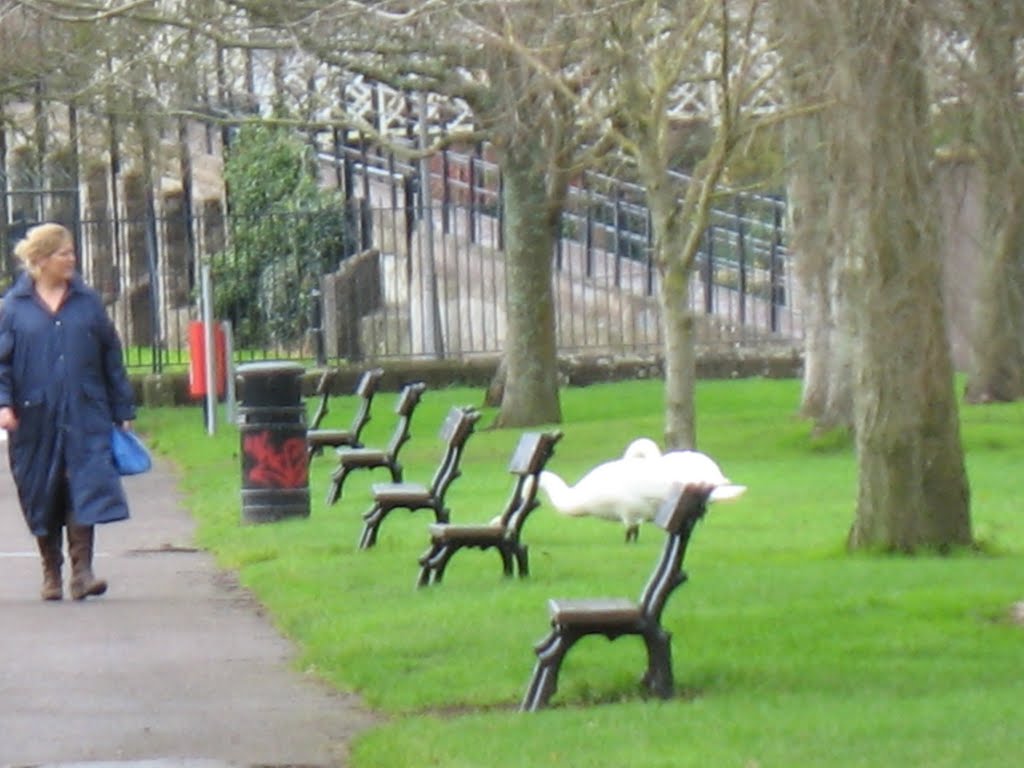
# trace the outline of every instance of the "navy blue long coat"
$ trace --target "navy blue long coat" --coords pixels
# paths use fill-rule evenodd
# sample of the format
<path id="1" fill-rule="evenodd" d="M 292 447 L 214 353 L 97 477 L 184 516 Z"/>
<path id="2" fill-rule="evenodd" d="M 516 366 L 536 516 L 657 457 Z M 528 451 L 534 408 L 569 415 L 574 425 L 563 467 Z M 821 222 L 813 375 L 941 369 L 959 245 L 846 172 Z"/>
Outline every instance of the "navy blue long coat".
<path id="1" fill-rule="evenodd" d="M 35 294 L 33 279 L 24 272 L 4 297 L 0 313 L 0 406 L 12 406 L 20 424 L 8 437 L 10 463 L 25 520 L 34 535 L 44 535 L 62 522 L 66 510 L 75 524 L 91 525 L 126 519 L 130 514 L 119 475 L 113 465 L 110 445 L 111 425 L 136 418 L 133 392 L 125 370 L 120 341 L 98 295 L 76 275 L 58 311 L 52 314 Z M 60 490 L 61 473 L 67 474 L 68 510 Z"/>

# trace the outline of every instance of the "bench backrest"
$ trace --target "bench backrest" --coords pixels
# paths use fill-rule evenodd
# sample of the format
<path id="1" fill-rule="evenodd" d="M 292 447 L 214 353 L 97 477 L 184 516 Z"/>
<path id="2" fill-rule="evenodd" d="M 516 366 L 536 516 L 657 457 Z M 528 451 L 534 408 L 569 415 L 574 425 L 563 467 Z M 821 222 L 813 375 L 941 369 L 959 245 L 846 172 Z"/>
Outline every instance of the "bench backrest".
<path id="1" fill-rule="evenodd" d="M 709 485 L 692 484 L 684 486 L 676 484 L 656 512 L 654 522 L 668 533 L 664 549 L 654 571 L 643 589 L 639 602 L 644 618 L 660 624 L 662 611 L 673 591 L 687 580 L 687 576 L 682 567 L 689 541 L 697 522 L 704 516 L 709 497 L 714 487 Z"/>
<path id="2" fill-rule="evenodd" d="M 509 536 L 518 538 L 529 514 L 540 504 L 537 498 L 540 474 L 553 454 L 555 445 L 563 437 L 561 430 L 542 433 L 526 433 L 521 436 L 513 453 L 508 469 L 515 478 L 514 486 L 505 508 L 499 518 L 500 525 L 505 528 Z"/>
<path id="3" fill-rule="evenodd" d="M 423 382 L 412 382 L 404 386 L 401 390 L 395 409 L 398 419 L 387 446 L 385 450 L 389 456 L 396 457 L 403 444 L 410 438 L 410 431 L 411 419 L 415 410 L 421 399 L 427 385 Z"/>
<path id="4" fill-rule="evenodd" d="M 333 377 L 331 369 L 325 369 L 318 382 L 316 389 L 316 393 L 320 398 L 317 408 L 309 423 L 309 429 L 312 430 L 318 429 L 323 419 L 329 413 L 330 383 Z"/>
<path id="5" fill-rule="evenodd" d="M 372 402 L 384 373 L 384 369 L 376 368 L 363 371 L 354 392 L 360 399 L 349 430 L 357 442 L 363 429 L 370 419 Z M 329 412 L 329 400 L 331 396 L 331 382 L 334 377 L 334 372 L 328 368 L 321 376 L 316 389 L 316 394 L 320 396 L 320 401 L 308 427 L 310 431 L 319 429 L 322 422 Z"/>
<path id="6" fill-rule="evenodd" d="M 384 374 L 384 369 L 377 368 L 365 371 L 360 378 L 356 388 L 355 393 L 360 399 L 349 430 L 355 440 L 359 440 L 362 430 L 370 420 L 372 403 L 380 382 Z"/>
<path id="7" fill-rule="evenodd" d="M 443 500 L 449 486 L 461 474 L 460 463 L 465 447 L 481 415 L 474 407 L 451 407 L 442 425 L 439 435 L 445 446 L 444 453 L 429 486 L 431 494 L 437 500 Z"/>

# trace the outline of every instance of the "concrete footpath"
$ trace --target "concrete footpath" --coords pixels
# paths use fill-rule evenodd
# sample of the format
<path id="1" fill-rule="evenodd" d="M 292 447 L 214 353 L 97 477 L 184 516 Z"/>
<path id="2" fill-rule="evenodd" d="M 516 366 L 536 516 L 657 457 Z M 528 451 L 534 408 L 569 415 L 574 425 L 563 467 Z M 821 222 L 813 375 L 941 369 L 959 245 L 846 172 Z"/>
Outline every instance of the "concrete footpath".
<path id="1" fill-rule="evenodd" d="M 149 474 L 125 479 L 133 516 L 129 521 L 97 527 L 96 574 L 110 581 L 109 593 L 99 598 L 45 603 L 39 599 L 41 569 L 34 540 L 24 526 L 6 456 L 6 444 L 0 443 L 0 650 L 0 766 L 146 766 L 150 768 L 218 768 L 222 766 L 345 766 L 349 739 L 374 721 L 355 697 L 337 694 L 293 668 L 293 650 L 262 615 L 258 605 L 206 554 L 193 549 L 193 524 L 182 506 L 171 469 L 160 461 Z"/>

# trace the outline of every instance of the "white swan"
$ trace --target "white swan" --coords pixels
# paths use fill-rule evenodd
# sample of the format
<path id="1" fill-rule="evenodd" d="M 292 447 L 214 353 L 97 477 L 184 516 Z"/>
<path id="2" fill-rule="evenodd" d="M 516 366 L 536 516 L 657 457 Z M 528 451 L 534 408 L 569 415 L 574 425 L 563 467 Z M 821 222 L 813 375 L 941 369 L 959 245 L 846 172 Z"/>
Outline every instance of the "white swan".
<path id="1" fill-rule="evenodd" d="M 641 458 L 646 459 L 653 458 L 657 458 L 662 455 L 659 446 L 652 439 L 646 438 L 638 438 L 630 443 L 623 454 L 623 458 Z"/>
<path id="2" fill-rule="evenodd" d="M 666 493 L 673 483 L 703 483 L 715 486 L 709 496 L 709 501 L 723 501 L 737 498 L 747 491 L 746 486 L 732 483 L 722 472 L 718 464 L 706 454 L 693 450 L 671 451 L 662 455 L 659 460 L 659 473 L 664 478 Z"/>
<path id="3" fill-rule="evenodd" d="M 562 514 L 572 516 L 589 516 L 621 522 L 626 526 L 626 542 L 636 540 L 641 522 L 652 520 L 662 502 L 675 484 L 701 483 L 715 486 L 709 498 L 714 501 L 736 498 L 746 491 L 746 487 L 732 484 L 711 458 L 697 451 L 674 451 L 663 455 L 655 442 L 647 438 L 641 438 L 630 443 L 622 458 L 603 463 L 593 468 L 571 487 L 558 475 L 549 471 L 541 472 L 539 486 L 555 509 Z"/>

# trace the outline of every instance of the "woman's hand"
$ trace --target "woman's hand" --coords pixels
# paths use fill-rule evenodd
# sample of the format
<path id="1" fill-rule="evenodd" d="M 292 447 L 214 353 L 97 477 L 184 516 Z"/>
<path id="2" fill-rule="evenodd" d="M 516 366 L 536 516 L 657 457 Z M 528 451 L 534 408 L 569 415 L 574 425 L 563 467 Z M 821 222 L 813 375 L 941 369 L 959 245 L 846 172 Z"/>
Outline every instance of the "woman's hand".
<path id="1" fill-rule="evenodd" d="M 8 406 L 0 408 L 0 429 L 12 431 L 18 429 L 18 420 L 12 408 Z"/>

